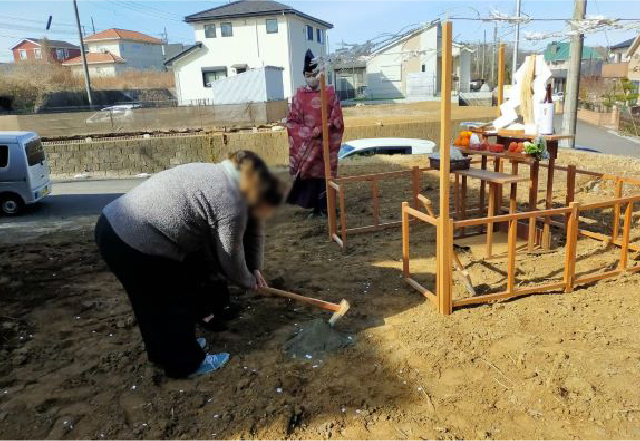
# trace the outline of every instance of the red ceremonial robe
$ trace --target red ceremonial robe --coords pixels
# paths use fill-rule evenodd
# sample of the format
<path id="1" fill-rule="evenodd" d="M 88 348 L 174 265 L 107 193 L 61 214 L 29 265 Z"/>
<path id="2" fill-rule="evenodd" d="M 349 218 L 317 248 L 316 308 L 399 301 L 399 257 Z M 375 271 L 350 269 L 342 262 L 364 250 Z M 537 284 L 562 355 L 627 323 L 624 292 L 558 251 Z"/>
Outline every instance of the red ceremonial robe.
<path id="1" fill-rule="evenodd" d="M 287 126 L 289 145 L 290 174 L 302 180 L 316 178 L 325 179 L 323 155 L 321 103 L 320 88 L 315 89 L 305 86 L 297 89 L 287 120 Z M 337 156 L 341 146 L 344 127 L 341 105 L 332 86 L 327 86 L 326 91 L 329 140 L 329 157 L 333 177 L 337 175 Z"/>

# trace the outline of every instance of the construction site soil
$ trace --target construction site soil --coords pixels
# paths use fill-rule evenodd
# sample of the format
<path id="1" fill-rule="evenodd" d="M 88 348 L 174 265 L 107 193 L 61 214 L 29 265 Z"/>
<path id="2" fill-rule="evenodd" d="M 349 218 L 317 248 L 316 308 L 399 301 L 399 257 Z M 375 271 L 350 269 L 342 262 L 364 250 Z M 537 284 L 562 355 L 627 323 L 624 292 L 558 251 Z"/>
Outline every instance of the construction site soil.
<path id="1" fill-rule="evenodd" d="M 202 331 L 212 351 L 230 352 L 230 364 L 212 374 L 194 379 L 170 380 L 149 363 L 125 293 L 97 254 L 90 223 L 78 231 L 61 229 L 31 240 L 0 244 L 0 438 L 101 439 L 181 438 L 320 439 L 594 438 L 640 438 L 640 326 L 640 274 L 630 275 L 579 287 L 572 293 L 555 292 L 456 310 L 450 317 L 441 316 L 429 302 L 405 284 L 401 276 L 401 235 L 399 229 L 349 236 L 345 253 L 328 240 L 325 222 L 307 220 L 304 211 L 286 206 L 268 226 L 265 274 L 281 288 L 332 301 L 349 300 L 352 309 L 335 326 L 341 334 L 352 337 L 355 344 L 312 359 L 287 356 L 283 347 L 307 320 L 330 315 L 283 299 L 240 293 L 233 300 L 242 310 L 223 332 Z M 518 281 L 525 286 L 562 278 L 564 263 L 564 232 L 555 230 L 553 252 L 518 256 Z M 468 251 L 460 255 L 475 284 L 498 291 L 506 285 L 505 260 L 481 261 L 483 247 L 467 238 Z M 435 277 L 435 229 L 412 224 L 412 269 L 417 279 L 433 289 Z M 620 250 L 583 237 L 578 244 L 578 274 L 585 274 L 616 266 Z M 366 184 L 351 184 L 347 189 L 348 227 L 368 224 L 371 216 L 370 191 Z M 638 174 L 638 164 L 622 159 L 563 153 L 559 162 L 575 162 L 582 168 Z M 395 180 L 380 185 L 383 220 L 399 219 L 401 202 L 410 198 L 410 182 Z M 341 169 L 345 175 L 404 168 L 425 158 L 388 161 L 369 159 L 348 164 Z M 612 199 L 614 186 L 585 177 L 578 178 L 578 202 Z M 611 210 L 584 214 L 582 228 L 611 233 Z M 438 205 L 437 173 L 424 173 L 420 191 Z M 555 203 L 564 203 L 564 173 L 558 171 Z M 633 219 L 632 242 L 640 238 L 637 212 Z M 456 277 L 453 297 L 468 296 Z M 637 253 L 630 253 L 631 265 L 639 265 Z M 477 182 L 471 182 L 471 192 L 477 192 Z M 519 200 L 526 201 L 525 187 Z"/>

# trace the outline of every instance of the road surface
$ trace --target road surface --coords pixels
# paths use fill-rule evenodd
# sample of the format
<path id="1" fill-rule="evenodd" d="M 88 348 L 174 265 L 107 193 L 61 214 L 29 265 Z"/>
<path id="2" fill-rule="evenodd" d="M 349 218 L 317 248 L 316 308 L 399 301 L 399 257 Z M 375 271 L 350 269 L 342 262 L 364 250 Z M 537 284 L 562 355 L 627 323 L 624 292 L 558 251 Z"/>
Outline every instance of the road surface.
<path id="1" fill-rule="evenodd" d="M 576 130 L 576 140 L 575 144 L 578 149 L 593 152 L 627 156 L 640 157 L 640 137 L 623 136 L 612 130 L 606 128 L 593 125 L 578 120 Z M 562 116 L 558 115 L 554 121 L 557 132 L 561 132 L 562 124 L 561 120 Z"/>

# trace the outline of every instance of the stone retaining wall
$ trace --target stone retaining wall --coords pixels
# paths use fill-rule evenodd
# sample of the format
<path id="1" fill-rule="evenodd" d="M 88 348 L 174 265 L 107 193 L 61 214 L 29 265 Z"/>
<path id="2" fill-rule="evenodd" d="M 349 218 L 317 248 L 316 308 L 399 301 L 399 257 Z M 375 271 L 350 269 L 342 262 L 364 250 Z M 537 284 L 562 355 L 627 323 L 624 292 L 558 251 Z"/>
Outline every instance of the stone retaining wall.
<path id="1" fill-rule="evenodd" d="M 269 165 L 287 166 L 288 162 L 288 145 L 286 131 L 274 132 L 234 133 L 217 133 L 181 136 L 164 136 L 115 140 L 98 140 L 90 142 L 59 142 L 45 143 L 45 149 L 49 158 L 52 175 L 57 178 L 65 178 L 81 173 L 88 173 L 92 176 L 129 176 L 141 173 L 155 173 L 183 163 L 218 161 L 223 159 L 231 152 L 243 149 L 255 151 L 262 156 Z M 345 128 L 344 141 L 362 138 L 381 137 L 402 137 L 428 139 L 439 142 L 440 122 L 412 123 L 357 126 L 349 126 Z M 453 120 L 452 127 L 457 128 L 461 120 Z M 479 118 L 488 121 L 494 118 Z"/>

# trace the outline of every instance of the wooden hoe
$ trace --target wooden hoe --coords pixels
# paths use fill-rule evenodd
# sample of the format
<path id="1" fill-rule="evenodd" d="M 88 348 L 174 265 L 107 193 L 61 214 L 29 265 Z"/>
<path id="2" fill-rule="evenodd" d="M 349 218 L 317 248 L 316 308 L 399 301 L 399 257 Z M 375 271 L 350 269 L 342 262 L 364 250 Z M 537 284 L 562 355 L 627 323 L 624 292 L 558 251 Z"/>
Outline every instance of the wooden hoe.
<path id="1" fill-rule="evenodd" d="M 294 293 L 273 288 L 258 288 L 257 292 L 261 294 L 278 296 L 292 299 L 301 302 L 306 303 L 325 310 L 333 311 L 333 316 L 329 319 L 329 323 L 332 327 L 337 320 L 344 316 L 345 313 L 349 310 L 350 306 L 347 300 L 343 299 L 339 304 L 329 302 L 318 299 L 302 296 Z"/>

